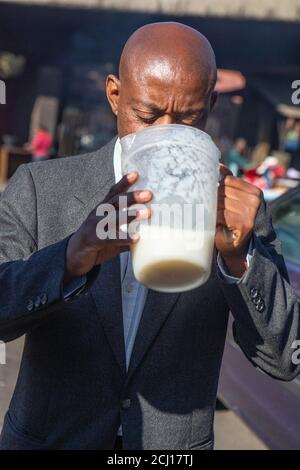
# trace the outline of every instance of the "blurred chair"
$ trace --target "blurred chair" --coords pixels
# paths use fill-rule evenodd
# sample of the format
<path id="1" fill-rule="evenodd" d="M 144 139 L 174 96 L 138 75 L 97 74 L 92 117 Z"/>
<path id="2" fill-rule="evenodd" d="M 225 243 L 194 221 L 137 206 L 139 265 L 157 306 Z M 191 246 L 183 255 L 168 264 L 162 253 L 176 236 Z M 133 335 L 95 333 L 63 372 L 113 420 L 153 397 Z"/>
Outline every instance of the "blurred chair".
<path id="1" fill-rule="evenodd" d="M 8 180 L 16 170 L 18 166 L 24 163 L 27 163 L 31 161 L 31 153 L 21 147 L 11 147 L 4 144 L 0 149 L 0 188 L 4 188 Z"/>

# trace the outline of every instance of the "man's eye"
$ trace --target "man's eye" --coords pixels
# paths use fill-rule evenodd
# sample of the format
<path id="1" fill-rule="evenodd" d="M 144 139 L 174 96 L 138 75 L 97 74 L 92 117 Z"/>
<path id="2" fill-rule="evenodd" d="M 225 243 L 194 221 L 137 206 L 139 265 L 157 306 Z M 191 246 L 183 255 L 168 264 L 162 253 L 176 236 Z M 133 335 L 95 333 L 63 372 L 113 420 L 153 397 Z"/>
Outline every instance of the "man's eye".
<path id="1" fill-rule="evenodd" d="M 155 122 L 157 118 L 155 117 L 147 118 L 140 116 L 138 116 L 139 119 L 146 124 L 151 124 Z"/>
<path id="2" fill-rule="evenodd" d="M 191 126 L 198 124 L 198 123 L 201 119 L 202 118 L 202 114 L 197 114 L 199 115 L 195 115 L 185 119 L 182 121 L 189 125 L 193 125 Z"/>

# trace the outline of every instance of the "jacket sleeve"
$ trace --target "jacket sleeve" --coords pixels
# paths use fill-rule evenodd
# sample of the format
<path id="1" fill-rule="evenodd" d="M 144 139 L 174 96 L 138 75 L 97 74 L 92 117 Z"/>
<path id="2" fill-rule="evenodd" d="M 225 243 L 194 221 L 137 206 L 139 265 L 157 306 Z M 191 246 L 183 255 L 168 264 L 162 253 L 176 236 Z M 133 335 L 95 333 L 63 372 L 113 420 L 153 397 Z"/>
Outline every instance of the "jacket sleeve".
<path id="1" fill-rule="evenodd" d="M 59 242 L 37 251 L 37 216 L 35 187 L 30 170 L 27 165 L 22 165 L 11 179 L 0 200 L 0 341 L 10 341 L 25 333 L 45 318 L 57 311 L 63 301 L 61 293 L 65 266 L 65 256 L 68 237 Z"/>
<path id="2" fill-rule="evenodd" d="M 246 356 L 254 365 L 273 377 L 283 380 L 293 380 L 300 372 L 300 365 L 293 360 L 294 347 L 293 343 L 300 338 L 300 313 L 299 302 L 289 282 L 287 271 L 281 251 L 281 245 L 272 226 L 271 215 L 263 198 L 256 219 L 253 238 L 253 255 L 249 267 L 237 284 L 229 284 L 219 277 L 219 281 L 230 310 L 234 318 L 233 327 L 233 333 L 235 340 Z"/>

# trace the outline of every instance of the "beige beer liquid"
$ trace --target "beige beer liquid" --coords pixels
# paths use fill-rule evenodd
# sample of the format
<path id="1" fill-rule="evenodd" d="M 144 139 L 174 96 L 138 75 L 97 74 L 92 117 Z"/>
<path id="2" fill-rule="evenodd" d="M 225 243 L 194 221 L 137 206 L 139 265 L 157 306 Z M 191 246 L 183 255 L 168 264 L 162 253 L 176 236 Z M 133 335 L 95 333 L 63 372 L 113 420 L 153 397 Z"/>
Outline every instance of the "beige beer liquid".
<path id="1" fill-rule="evenodd" d="M 163 292 L 180 292 L 189 290 L 199 286 L 205 282 L 209 277 L 214 243 L 214 231 L 184 231 L 160 227 L 156 227 L 140 225 L 140 240 L 132 248 L 132 257 L 134 273 L 137 280 L 152 289 Z"/>

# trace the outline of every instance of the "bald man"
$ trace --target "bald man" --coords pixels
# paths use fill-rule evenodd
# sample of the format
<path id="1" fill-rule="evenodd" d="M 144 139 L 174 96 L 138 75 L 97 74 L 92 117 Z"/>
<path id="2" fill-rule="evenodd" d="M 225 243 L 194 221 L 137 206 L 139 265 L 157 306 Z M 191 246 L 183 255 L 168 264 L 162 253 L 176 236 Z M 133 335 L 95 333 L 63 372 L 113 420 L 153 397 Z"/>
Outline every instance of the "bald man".
<path id="1" fill-rule="evenodd" d="M 113 112 L 117 116 L 118 136 L 98 151 L 87 155 L 21 166 L 11 180 L 0 201 L 0 339 L 8 342 L 26 333 L 25 346 L 18 382 L 4 422 L 0 443 L 2 449 L 213 449 L 213 424 L 218 380 L 225 339 L 229 309 L 233 314 L 235 339 L 249 360 L 266 373 L 281 380 L 292 380 L 300 371 L 292 361 L 292 342 L 299 337 L 299 305 L 288 280 L 286 269 L 271 221 L 260 191 L 232 175 L 222 166 L 224 178 L 219 188 L 215 254 L 211 277 L 202 287 L 180 294 L 164 294 L 148 290 L 134 279 L 129 247 L 139 239 L 135 236 L 124 238 L 97 237 L 96 228 L 103 219 L 100 215 L 103 204 L 109 203 L 118 210 L 119 196 L 126 196 L 128 205 L 151 202 L 152 194 L 147 187 L 142 191 L 131 191 L 132 184 L 137 181 L 138 173 L 121 176 L 121 151 L 119 138 L 149 126 L 177 123 L 204 129 L 207 118 L 216 100 L 216 67 L 214 54 L 208 40 L 194 29 L 175 23 L 161 23 L 143 26 L 131 36 L 123 50 L 118 76 L 107 76 L 107 96 Z M 224 225 L 234 234 L 230 243 L 224 239 Z M 146 218 L 151 215 L 147 209 L 138 213 L 136 217 Z"/>

